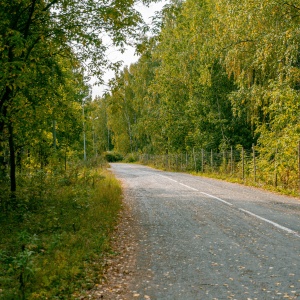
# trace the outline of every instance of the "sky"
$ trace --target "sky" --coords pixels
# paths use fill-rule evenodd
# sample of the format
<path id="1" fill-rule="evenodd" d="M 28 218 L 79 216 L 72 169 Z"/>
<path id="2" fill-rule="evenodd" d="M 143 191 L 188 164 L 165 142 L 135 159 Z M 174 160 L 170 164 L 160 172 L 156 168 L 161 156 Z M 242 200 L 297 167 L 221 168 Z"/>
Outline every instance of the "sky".
<path id="1" fill-rule="evenodd" d="M 123 61 L 122 69 L 125 65 L 129 66 L 131 64 L 136 62 L 139 58 L 135 53 L 135 49 L 128 46 L 126 51 L 123 54 L 116 50 L 115 48 L 109 49 L 108 54 L 109 59 L 114 62 L 119 61 Z M 163 0 L 157 3 L 153 3 L 148 7 L 141 4 L 136 6 L 136 8 L 142 15 L 147 24 L 151 25 L 151 17 L 154 16 L 156 11 L 160 11 L 167 1 Z M 114 71 L 107 71 L 104 76 L 105 85 L 93 86 L 92 87 L 92 96 L 93 100 L 97 96 L 101 96 L 107 88 L 106 84 L 107 84 L 110 79 L 114 77 Z M 91 83 L 92 85 L 96 80 L 92 80 Z"/>

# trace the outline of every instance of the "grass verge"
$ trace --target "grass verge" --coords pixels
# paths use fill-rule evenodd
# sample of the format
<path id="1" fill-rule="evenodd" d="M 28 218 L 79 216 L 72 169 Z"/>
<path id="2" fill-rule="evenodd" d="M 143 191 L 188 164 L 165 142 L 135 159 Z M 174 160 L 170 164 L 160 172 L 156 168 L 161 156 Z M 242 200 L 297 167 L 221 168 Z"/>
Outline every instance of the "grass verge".
<path id="1" fill-rule="evenodd" d="M 91 288 L 100 280 L 103 269 L 103 257 L 110 251 L 109 238 L 117 220 L 118 213 L 121 208 L 121 189 L 119 183 L 109 173 L 99 169 L 89 169 L 82 167 L 63 175 L 52 176 L 40 172 L 29 178 L 23 179 L 14 209 L 7 208 L 2 210 L 0 214 L 0 299 L 10 300 L 25 299 L 77 299 L 83 291 Z M 5 197 L 4 191 L 0 197 Z"/>
<path id="2" fill-rule="evenodd" d="M 180 172 L 190 174 L 197 176 L 221 180 L 233 183 L 236 183 L 251 187 L 260 188 L 260 189 L 268 191 L 282 195 L 290 196 L 296 198 L 300 198 L 300 193 L 299 189 L 294 189 L 281 186 L 276 186 L 267 183 L 263 181 L 264 180 L 259 178 L 255 182 L 253 178 L 246 177 L 248 178 L 243 179 L 239 177 L 229 174 L 217 172 L 203 172 L 205 173 L 188 170 L 177 171 L 173 169 L 166 168 L 158 164 L 148 163 L 138 162 L 147 166 L 169 172 Z"/>

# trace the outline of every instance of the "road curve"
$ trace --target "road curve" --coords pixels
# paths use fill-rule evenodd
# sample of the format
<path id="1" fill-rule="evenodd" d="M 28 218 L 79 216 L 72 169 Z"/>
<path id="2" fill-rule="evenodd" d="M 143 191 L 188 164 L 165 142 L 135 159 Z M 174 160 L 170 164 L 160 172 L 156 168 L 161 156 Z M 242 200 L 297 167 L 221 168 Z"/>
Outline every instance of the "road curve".
<path id="1" fill-rule="evenodd" d="M 125 200 L 132 208 L 139 246 L 136 261 L 136 271 L 130 283 L 131 294 L 127 299 L 191 300 L 220 299 L 300 299 L 300 200 L 277 195 L 241 185 L 180 173 L 165 172 L 134 164 L 113 163 L 111 167 L 112 172 L 123 182 L 125 189 Z"/>

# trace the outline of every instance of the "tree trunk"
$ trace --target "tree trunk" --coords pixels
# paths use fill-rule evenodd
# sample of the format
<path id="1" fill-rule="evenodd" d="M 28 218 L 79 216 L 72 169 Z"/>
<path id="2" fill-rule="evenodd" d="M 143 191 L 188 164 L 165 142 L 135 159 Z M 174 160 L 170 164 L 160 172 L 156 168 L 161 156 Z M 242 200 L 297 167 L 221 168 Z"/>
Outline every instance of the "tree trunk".
<path id="1" fill-rule="evenodd" d="M 16 167 L 15 152 L 14 139 L 13 132 L 13 128 L 12 124 L 8 124 L 9 136 L 9 142 L 10 160 L 10 175 L 11 189 L 11 193 L 13 197 L 16 191 Z"/>

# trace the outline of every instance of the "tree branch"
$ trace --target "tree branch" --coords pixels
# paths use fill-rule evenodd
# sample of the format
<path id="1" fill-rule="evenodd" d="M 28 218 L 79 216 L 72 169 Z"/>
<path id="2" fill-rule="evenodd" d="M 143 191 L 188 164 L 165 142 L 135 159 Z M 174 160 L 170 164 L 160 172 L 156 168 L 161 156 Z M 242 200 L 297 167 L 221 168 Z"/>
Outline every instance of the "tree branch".
<path id="1" fill-rule="evenodd" d="M 26 41 L 27 38 L 29 33 L 29 29 L 32 22 L 32 18 L 35 8 L 36 0 L 33 0 L 29 11 L 29 15 L 25 26 L 24 33 L 24 37 Z"/>
<path id="2" fill-rule="evenodd" d="M 58 0 L 54 0 L 48 4 L 42 11 L 46 11 L 52 6 L 58 2 Z"/>
<path id="3" fill-rule="evenodd" d="M 285 2 L 283 3 L 286 5 L 292 7 L 297 10 L 300 10 L 300 7 L 297 7 L 296 5 Z"/>

